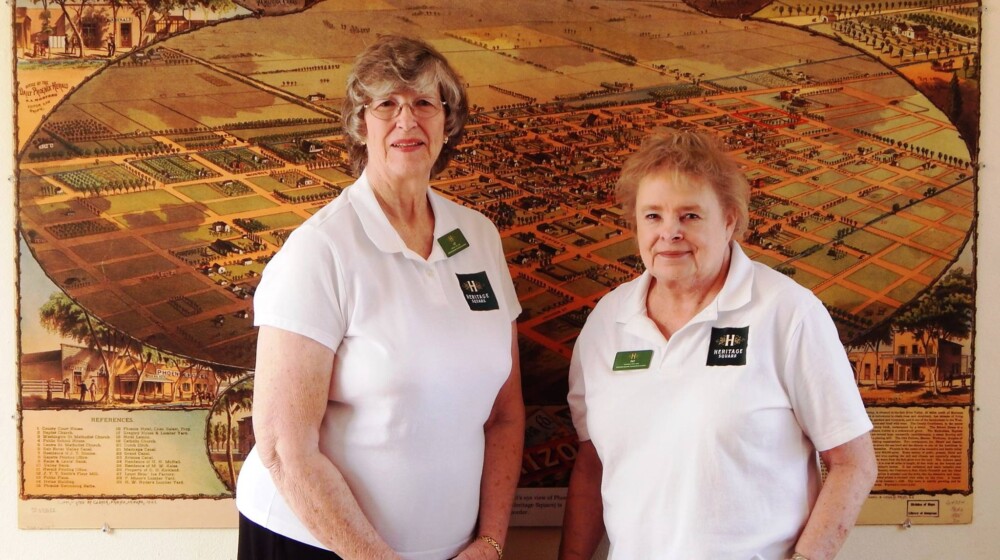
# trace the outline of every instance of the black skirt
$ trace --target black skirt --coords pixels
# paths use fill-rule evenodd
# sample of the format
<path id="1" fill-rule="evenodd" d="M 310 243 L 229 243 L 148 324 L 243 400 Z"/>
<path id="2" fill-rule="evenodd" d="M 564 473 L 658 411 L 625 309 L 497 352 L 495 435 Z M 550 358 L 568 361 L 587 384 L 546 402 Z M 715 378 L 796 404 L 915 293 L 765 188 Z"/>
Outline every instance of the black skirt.
<path id="1" fill-rule="evenodd" d="M 340 556 L 330 551 L 297 541 L 276 533 L 253 522 L 240 513 L 239 519 L 238 560 L 343 560 Z"/>

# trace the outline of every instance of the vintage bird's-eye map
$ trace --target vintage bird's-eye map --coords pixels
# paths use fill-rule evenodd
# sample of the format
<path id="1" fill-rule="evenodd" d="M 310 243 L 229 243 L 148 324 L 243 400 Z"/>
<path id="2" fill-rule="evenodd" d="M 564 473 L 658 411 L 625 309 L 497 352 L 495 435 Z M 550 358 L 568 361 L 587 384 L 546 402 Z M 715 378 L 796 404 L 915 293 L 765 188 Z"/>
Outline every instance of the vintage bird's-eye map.
<path id="1" fill-rule="evenodd" d="M 16 0 L 13 9 L 16 104 L 16 204 L 19 257 L 21 527 L 130 527 L 234 526 L 233 481 L 254 440 L 251 416 L 254 360 L 253 295 L 262 271 L 292 230 L 353 183 L 340 127 L 342 92 L 355 55 L 380 34 L 420 36 L 445 54 L 465 80 L 473 112 L 455 160 L 431 185 L 446 197 L 478 210 L 496 222 L 524 313 L 517 320 L 528 425 L 515 524 L 558 525 L 577 445 L 566 403 L 568 361 L 577 334 L 599 298 L 643 269 L 613 190 L 622 163 L 648 133 L 662 127 L 713 131 L 739 160 L 753 189 L 745 251 L 815 292 L 834 318 L 872 420 L 881 473 L 861 518 L 863 523 L 969 523 L 972 517 L 971 438 L 973 415 L 974 244 L 979 132 L 980 3 L 959 1 L 561 0 L 551 2 L 464 0 Z"/>

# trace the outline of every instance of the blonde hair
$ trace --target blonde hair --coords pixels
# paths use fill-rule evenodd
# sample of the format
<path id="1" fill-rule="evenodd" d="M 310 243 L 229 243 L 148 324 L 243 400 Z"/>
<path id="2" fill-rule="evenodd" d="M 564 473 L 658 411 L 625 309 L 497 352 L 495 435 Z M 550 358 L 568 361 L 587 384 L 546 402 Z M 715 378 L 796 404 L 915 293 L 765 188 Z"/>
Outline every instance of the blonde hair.
<path id="1" fill-rule="evenodd" d="M 422 40 L 388 34 L 381 37 L 357 56 L 354 67 L 348 78 L 342 113 L 342 125 L 352 167 L 357 175 L 367 166 L 368 156 L 365 143 L 366 130 L 363 112 L 367 103 L 399 91 L 408 90 L 421 93 L 438 92 L 445 103 L 445 133 L 447 141 L 432 168 L 432 175 L 437 174 L 447 166 L 463 133 L 463 129 L 469 113 L 466 93 L 459 76 L 440 53 Z"/>
<path id="2" fill-rule="evenodd" d="M 732 213 L 736 221 L 732 239 L 741 239 L 747 228 L 750 188 L 742 171 L 717 137 L 705 132 L 690 130 L 661 129 L 654 132 L 644 139 L 639 150 L 629 157 L 623 166 L 616 188 L 616 198 L 623 208 L 626 218 L 631 226 L 635 227 L 636 197 L 640 182 L 649 175 L 659 173 L 673 174 L 674 178 L 702 179 L 712 188 L 725 211 Z"/>

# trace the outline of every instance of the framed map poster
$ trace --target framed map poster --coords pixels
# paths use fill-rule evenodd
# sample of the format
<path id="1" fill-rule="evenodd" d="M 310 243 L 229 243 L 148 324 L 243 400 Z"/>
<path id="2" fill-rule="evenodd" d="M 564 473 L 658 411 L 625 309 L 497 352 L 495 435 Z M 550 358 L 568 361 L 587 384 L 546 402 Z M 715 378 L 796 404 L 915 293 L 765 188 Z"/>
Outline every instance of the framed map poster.
<path id="1" fill-rule="evenodd" d="M 16 0 L 14 11 L 17 236 L 19 247 L 21 527 L 130 527 L 234 526 L 232 492 L 242 462 L 252 445 L 253 295 L 262 270 L 294 228 L 353 183 L 339 126 L 344 84 L 355 54 L 381 33 L 420 36 L 444 53 L 464 78 L 474 110 L 456 161 L 431 183 L 439 193 L 488 215 L 497 225 L 524 312 L 518 320 L 527 426 L 515 525 L 559 525 L 576 442 L 566 403 L 566 372 L 574 340 L 598 298 L 640 272 L 642 264 L 612 191 L 622 162 L 649 131 L 662 127 L 707 129 L 723 137 L 745 169 L 753 194 L 745 251 L 817 293 L 835 320 L 872 420 L 881 476 L 862 514 L 861 523 L 969 523 L 972 499 L 974 256 L 979 123 L 980 3 L 943 1 L 569 0 L 558 2 L 455 0 L 134 2 L 83 0 Z"/>

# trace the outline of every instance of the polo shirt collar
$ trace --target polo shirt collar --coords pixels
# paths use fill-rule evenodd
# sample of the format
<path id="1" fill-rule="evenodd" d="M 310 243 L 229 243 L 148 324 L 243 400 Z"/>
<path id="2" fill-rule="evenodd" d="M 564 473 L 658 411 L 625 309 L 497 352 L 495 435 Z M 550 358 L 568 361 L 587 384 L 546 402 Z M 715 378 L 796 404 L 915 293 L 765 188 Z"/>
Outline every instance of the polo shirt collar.
<path id="1" fill-rule="evenodd" d="M 624 325 L 624 331 L 645 340 L 659 343 L 663 343 L 663 335 L 648 316 L 646 306 L 646 298 L 652 278 L 650 273 L 647 269 L 633 282 L 623 287 L 631 291 L 626 292 L 623 303 L 619 310 L 616 321 Z"/>
<path id="2" fill-rule="evenodd" d="M 716 320 L 719 313 L 739 309 L 750 302 L 752 293 L 754 276 L 753 262 L 746 255 L 738 243 L 730 241 L 731 255 L 730 267 L 723 287 L 713 300 L 688 323 L 693 323 Z M 646 298 L 652 278 L 649 271 L 645 271 L 635 282 L 631 284 L 616 318 L 617 322 L 628 325 L 627 330 L 640 337 L 650 339 L 654 336 L 663 337 L 647 315 Z"/>
<path id="3" fill-rule="evenodd" d="M 366 235 L 378 249 L 386 253 L 401 253 L 407 258 L 424 261 L 424 259 L 408 248 L 392 226 L 378 202 L 365 172 L 357 180 L 346 192 L 350 202 L 355 209 Z M 428 187 L 427 194 L 435 220 L 432 251 L 426 261 L 434 262 L 448 257 L 437 242 L 439 238 L 459 227 L 457 217 L 443 198 Z"/>
<path id="4" fill-rule="evenodd" d="M 747 305 L 751 300 L 754 277 L 754 269 L 753 262 L 743 251 L 738 242 L 730 241 L 731 259 L 730 266 L 724 286 L 715 299 L 708 307 L 715 306 L 718 312 L 732 311 Z"/>

